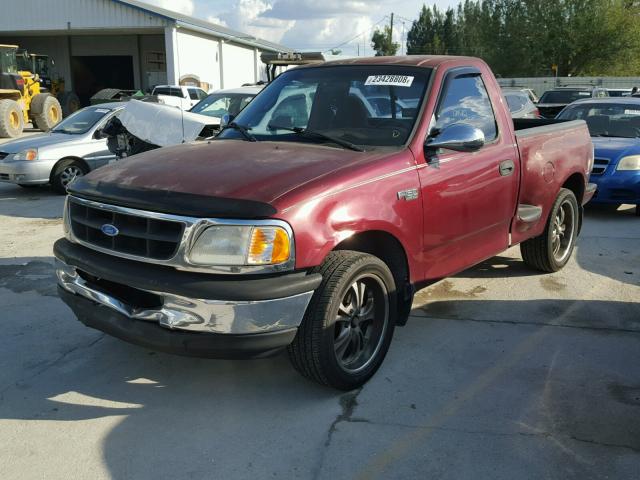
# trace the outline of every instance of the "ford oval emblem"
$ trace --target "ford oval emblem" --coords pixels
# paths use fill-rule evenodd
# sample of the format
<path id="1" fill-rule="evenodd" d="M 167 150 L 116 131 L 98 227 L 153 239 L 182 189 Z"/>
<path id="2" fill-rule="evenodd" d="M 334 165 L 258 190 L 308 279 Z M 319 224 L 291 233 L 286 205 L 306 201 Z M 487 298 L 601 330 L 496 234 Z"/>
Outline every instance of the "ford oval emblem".
<path id="1" fill-rule="evenodd" d="M 108 236 L 113 237 L 117 236 L 119 233 L 119 229 L 113 225 L 111 224 L 105 224 L 101 226 L 101 230 L 104 234 Z"/>

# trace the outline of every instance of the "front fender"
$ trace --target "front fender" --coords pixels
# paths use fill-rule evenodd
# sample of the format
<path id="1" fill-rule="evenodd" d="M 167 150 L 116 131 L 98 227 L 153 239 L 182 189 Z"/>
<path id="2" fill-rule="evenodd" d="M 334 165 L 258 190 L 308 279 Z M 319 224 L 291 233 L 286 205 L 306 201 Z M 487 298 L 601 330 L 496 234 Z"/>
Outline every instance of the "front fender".
<path id="1" fill-rule="evenodd" d="M 386 232 L 396 238 L 404 248 L 409 265 L 411 280 L 417 280 L 422 274 L 420 265 L 423 219 L 421 198 L 403 199 L 397 193 L 414 187 L 420 192 L 416 169 L 410 168 L 326 195 L 320 195 L 299 204 L 283 212 L 282 219 L 288 222 L 293 228 L 296 245 L 296 268 L 303 269 L 320 265 L 328 254 L 340 243 L 356 234 L 372 231 Z"/>

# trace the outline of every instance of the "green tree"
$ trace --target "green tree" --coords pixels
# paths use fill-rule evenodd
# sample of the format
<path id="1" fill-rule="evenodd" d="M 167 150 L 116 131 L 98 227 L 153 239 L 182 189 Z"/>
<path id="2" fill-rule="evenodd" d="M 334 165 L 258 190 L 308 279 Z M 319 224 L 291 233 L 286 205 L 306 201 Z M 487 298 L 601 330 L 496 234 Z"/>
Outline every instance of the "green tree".
<path id="1" fill-rule="evenodd" d="M 418 19 L 414 21 L 407 35 L 407 53 L 412 54 L 446 54 L 479 56 L 489 63 L 495 72 L 504 76 L 532 76 L 552 74 L 551 65 L 558 65 L 558 75 L 600 75 L 604 74 L 637 75 L 640 68 L 640 0 L 463 0 L 457 7 L 444 12 L 437 8 L 422 7 Z"/>
<path id="2" fill-rule="evenodd" d="M 372 48 L 376 51 L 375 56 L 392 56 L 396 54 L 400 46 L 397 42 L 393 42 L 392 38 L 392 34 L 390 26 L 385 26 L 383 31 L 376 29 L 372 36 Z"/>

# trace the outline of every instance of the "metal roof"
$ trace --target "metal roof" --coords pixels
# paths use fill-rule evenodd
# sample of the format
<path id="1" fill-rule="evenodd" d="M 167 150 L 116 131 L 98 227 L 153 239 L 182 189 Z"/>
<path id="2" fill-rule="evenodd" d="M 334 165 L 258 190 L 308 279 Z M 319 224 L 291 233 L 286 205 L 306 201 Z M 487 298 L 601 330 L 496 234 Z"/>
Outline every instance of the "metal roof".
<path id="1" fill-rule="evenodd" d="M 187 29 L 224 38 L 232 42 L 256 47 L 262 50 L 281 52 L 290 52 L 292 49 L 276 43 L 265 40 L 200 19 L 190 16 L 172 11 L 137 0 L 111 0 L 114 2 L 128 6 L 174 22 L 179 26 Z"/>

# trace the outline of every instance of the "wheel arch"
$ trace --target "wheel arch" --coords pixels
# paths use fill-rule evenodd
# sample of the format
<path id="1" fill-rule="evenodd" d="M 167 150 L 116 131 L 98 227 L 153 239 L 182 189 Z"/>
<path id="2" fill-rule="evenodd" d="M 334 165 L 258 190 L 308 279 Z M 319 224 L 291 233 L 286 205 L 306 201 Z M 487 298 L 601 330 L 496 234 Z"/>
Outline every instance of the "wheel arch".
<path id="1" fill-rule="evenodd" d="M 583 201 L 586 185 L 586 179 L 580 172 L 574 172 L 568 177 L 562 185 L 561 188 L 565 188 L 573 192 L 576 198 L 578 205 L 578 234 L 580 234 L 583 222 L 583 214 L 584 208 L 582 204 L 582 199 Z"/>
<path id="2" fill-rule="evenodd" d="M 392 273 L 396 284 L 398 304 L 398 316 L 396 322 L 397 326 L 406 324 L 411 308 L 413 297 L 413 288 L 410 282 L 411 274 L 406 249 L 398 238 L 389 232 L 382 230 L 367 230 L 355 234 L 337 244 L 332 250 L 351 250 L 370 254 L 377 257 L 387 265 Z"/>
<path id="3" fill-rule="evenodd" d="M 56 162 L 53 166 L 50 173 L 49 180 L 51 182 L 53 178 L 54 173 L 58 167 L 60 165 L 64 162 L 69 161 L 73 161 L 81 164 L 85 168 L 88 173 L 91 169 L 87 162 L 81 157 L 71 156 L 65 156 Z"/>

